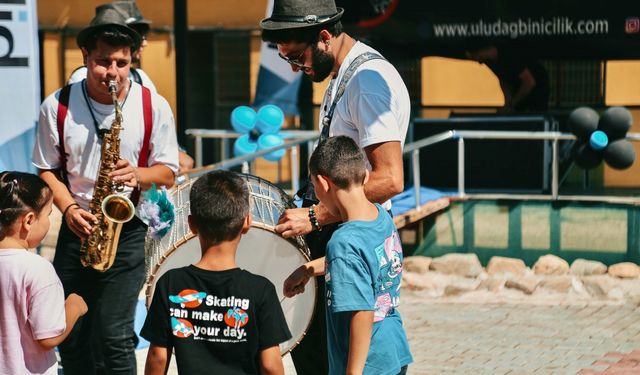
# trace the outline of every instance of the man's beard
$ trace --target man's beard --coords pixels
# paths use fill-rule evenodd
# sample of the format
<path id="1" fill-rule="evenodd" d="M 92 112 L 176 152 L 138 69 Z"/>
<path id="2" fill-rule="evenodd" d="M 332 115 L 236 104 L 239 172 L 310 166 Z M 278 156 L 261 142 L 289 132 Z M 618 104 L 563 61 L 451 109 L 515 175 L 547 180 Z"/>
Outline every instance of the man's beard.
<path id="1" fill-rule="evenodd" d="M 335 64 L 335 59 L 331 53 L 321 51 L 315 43 L 312 47 L 312 65 L 311 65 L 313 72 L 312 81 L 317 82 L 321 82 L 325 80 L 330 74 Z"/>

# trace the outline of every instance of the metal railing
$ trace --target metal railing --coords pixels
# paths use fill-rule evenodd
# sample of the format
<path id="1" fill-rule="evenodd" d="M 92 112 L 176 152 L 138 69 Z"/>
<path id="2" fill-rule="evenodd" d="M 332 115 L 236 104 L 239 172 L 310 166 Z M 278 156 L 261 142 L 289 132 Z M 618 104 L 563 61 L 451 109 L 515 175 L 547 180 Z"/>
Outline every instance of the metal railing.
<path id="1" fill-rule="evenodd" d="M 314 143 L 319 139 L 319 132 L 315 131 L 289 130 L 282 131 L 277 133 L 284 138 L 285 142 L 281 145 L 258 151 L 254 153 L 238 157 L 227 159 L 228 140 L 237 138 L 243 134 L 225 130 L 199 129 L 187 129 L 186 134 L 195 137 L 195 160 L 196 168 L 188 173 L 188 177 L 196 177 L 213 170 L 231 168 L 240 166 L 244 163 L 251 163 L 256 159 L 272 152 L 288 148 L 291 152 L 290 156 L 291 182 L 291 186 L 294 193 L 299 190 L 299 173 L 300 169 L 298 157 L 299 153 L 299 148 L 302 144 L 306 144 L 309 156 L 313 150 Z M 203 167 L 202 162 L 203 151 L 202 144 L 202 139 L 220 139 L 222 143 L 221 147 L 220 162 Z"/>
<path id="2" fill-rule="evenodd" d="M 415 192 L 415 208 L 419 209 L 421 205 L 420 186 L 421 177 L 420 166 L 420 150 L 447 140 L 456 140 L 458 155 L 457 172 L 458 178 L 457 197 L 467 199 L 511 199 L 534 200 L 563 200 L 586 201 L 632 204 L 640 204 L 640 198 L 632 197 L 597 195 L 559 195 L 559 160 L 558 145 L 559 141 L 576 139 L 575 134 L 552 131 L 492 131 L 470 130 L 449 130 L 405 145 L 403 152 L 405 157 L 411 154 L 412 164 L 412 174 Z M 465 181 L 465 143 L 466 139 L 517 140 L 529 140 L 551 141 L 551 185 L 550 194 L 526 194 L 504 193 L 487 194 L 480 193 L 470 194 L 466 192 Z M 195 177 L 216 169 L 232 168 L 254 160 L 269 153 L 283 149 L 291 149 L 291 176 L 292 192 L 299 191 L 299 170 L 298 149 L 303 144 L 307 144 L 308 156 L 312 153 L 314 143 L 319 139 L 319 131 L 303 131 L 293 130 L 279 132 L 286 139 L 284 144 L 240 157 L 227 159 L 228 140 L 238 137 L 242 134 L 224 130 L 196 129 L 189 129 L 185 132 L 195 138 L 196 154 L 196 168 L 187 174 L 191 177 Z M 222 139 L 221 162 L 202 167 L 202 139 Z M 627 139 L 631 141 L 640 141 L 640 133 L 627 133 Z M 459 120 L 472 120 L 463 118 Z"/>
<path id="3" fill-rule="evenodd" d="M 412 170 L 415 193 L 416 208 L 420 207 L 420 149 L 434 145 L 450 139 L 457 140 L 458 161 L 457 165 L 458 183 L 457 195 L 461 198 L 476 199 L 511 199 L 534 200 L 562 200 L 585 201 L 634 204 L 640 204 L 640 198 L 602 195 L 559 195 L 558 173 L 559 169 L 558 144 L 560 140 L 575 140 L 576 136 L 570 133 L 553 132 L 511 131 L 490 131 L 450 130 L 420 140 L 406 145 L 403 152 L 405 156 L 411 153 L 412 163 Z M 547 140 L 552 142 L 551 147 L 552 151 L 551 160 L 551 187 L 550 194 L 514 194 L 508 193 L 486 194 L 468 194 L 465 190 L 465 139 L 519 140 Z M 627 133 L 627 141 L 640 141 L 640 133 Z"/>

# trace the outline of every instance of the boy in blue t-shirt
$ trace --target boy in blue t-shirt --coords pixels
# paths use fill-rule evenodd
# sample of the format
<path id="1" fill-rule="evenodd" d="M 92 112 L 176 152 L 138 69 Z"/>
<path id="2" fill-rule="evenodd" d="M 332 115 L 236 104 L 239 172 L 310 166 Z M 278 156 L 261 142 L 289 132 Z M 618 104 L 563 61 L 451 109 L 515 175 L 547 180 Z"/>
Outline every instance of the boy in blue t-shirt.
<path id="1" fill-rule="evenodd" d="M 412 360 L 399 312 L 397 311 L 402 273 L 402 249 L 397 231 L 390 215 L 380 205 L 372 203 L 365 196 L 364 187 L 369 175 L 362 152 L 350 137 L 338 136 L 321 141 L 310 158 L 309 167 L 317 197 L 333 215 L 340 217 L 343 222 L 332 236 L 327 246 L 326 256 L 307 263 L 292 273 L 284 284 L 284 294 L 290 297 L 303 291 L 305 285 L 311 277 L 325 274 L 327 331 L 330 374 L 358 374 L 393 375 L 406 373 L 407 367 Z"/>

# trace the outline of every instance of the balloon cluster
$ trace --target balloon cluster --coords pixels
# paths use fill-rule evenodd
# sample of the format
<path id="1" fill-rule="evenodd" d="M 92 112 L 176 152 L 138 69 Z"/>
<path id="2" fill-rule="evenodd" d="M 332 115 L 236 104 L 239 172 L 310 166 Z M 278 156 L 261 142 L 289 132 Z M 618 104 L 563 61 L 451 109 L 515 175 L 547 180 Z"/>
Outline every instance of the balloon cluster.
<path id="1" fill-rule="evenodd" d="M 595 110 L 587 107 L 579 107 L 571 112 L 568 119 L 569 129 L 578 138 L 572 150 L 574 161 L 580 168 L 590 169 L 599 165 L 604 159 L 609 166 L 615 169 L 625 169 L 631 166 L 635 159 L 635 151 L 633 146 L 626 138 L 626 134 L 631 127 L 633 119 L 631 114 L 625 107 L 612 107 L 606 110 L 600 117 Z"/>
<path id="2" fill-rule="evenodd" d="M 237 157 L 253 153 L 259 150 L 266 149 L 280 145 L 284 143 L 283 139 L 278 133 L 282 126 L 284 121 L 284 113 L 280 108 L 274 105 L 268 104 L 260 108 L 256 114 L 255 110 L 247 106 L 239 106 L 234 109 L 231 114 L 231 123 L 234 130 L 239 133 L 244 134 L 236 140 L 234 147 L 234 155 Z M 285 150 L 281 149 L 264 155 L 264 158 L 269 161 L 277 161 L 285 154 Z"/>

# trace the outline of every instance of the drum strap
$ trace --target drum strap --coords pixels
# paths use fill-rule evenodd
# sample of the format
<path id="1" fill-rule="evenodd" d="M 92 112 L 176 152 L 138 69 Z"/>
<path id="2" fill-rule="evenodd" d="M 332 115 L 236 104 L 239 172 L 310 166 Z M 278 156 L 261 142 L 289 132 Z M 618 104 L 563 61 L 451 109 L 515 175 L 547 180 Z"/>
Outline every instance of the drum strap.
<path id="1" fill-rule="evenodd" d="M 69 187 L 66 167 L 66 153 L 64 143 L 64 125 L 68 110 L 70 91 L 70 85 L 67 85 L 62 88 L 60 93 L 56 119 L 59 142 L 60 159 L 62 163 L 60 170 L 63 181 Z M 147 167 L 150 150 L 150 141 L 153 122 L 153 118 L 151 98 L 151 93 L 149 88 L 142 86 L 142 101 L 144 124 L 144 134 L 143 143 L 138 160 L 138 167 Z M 131 201 L 136 205 L 140 195 L 139 189 L 135 188 L 131 195 Z"/>
<path id="2" fill-rule="evenodd" d="M 322 120 L 322 127 L 319 140 L 320 142 L 328 138 L 331 123 L 337 104 L 343 95 L 350 80 L 359 66 L 368 61 L 376 59 L 386 60 L 381 55 L 371 52 L 365 52 L 354 59 L 350 64 L 339 82 L 336 94 L 331 105 Z M 309 177 L 307 182 L 306 189 L 302 196 L 305 200 L 310 202 L 310 205 L 318 202 L 314 189 Z M 335 78 L 330 81 L 326 91 L 323 103 L 325 107 L 330 100 L 333 87 L 335 83 Z M 296 195 L 300 196 L 301 191 Z"/>

